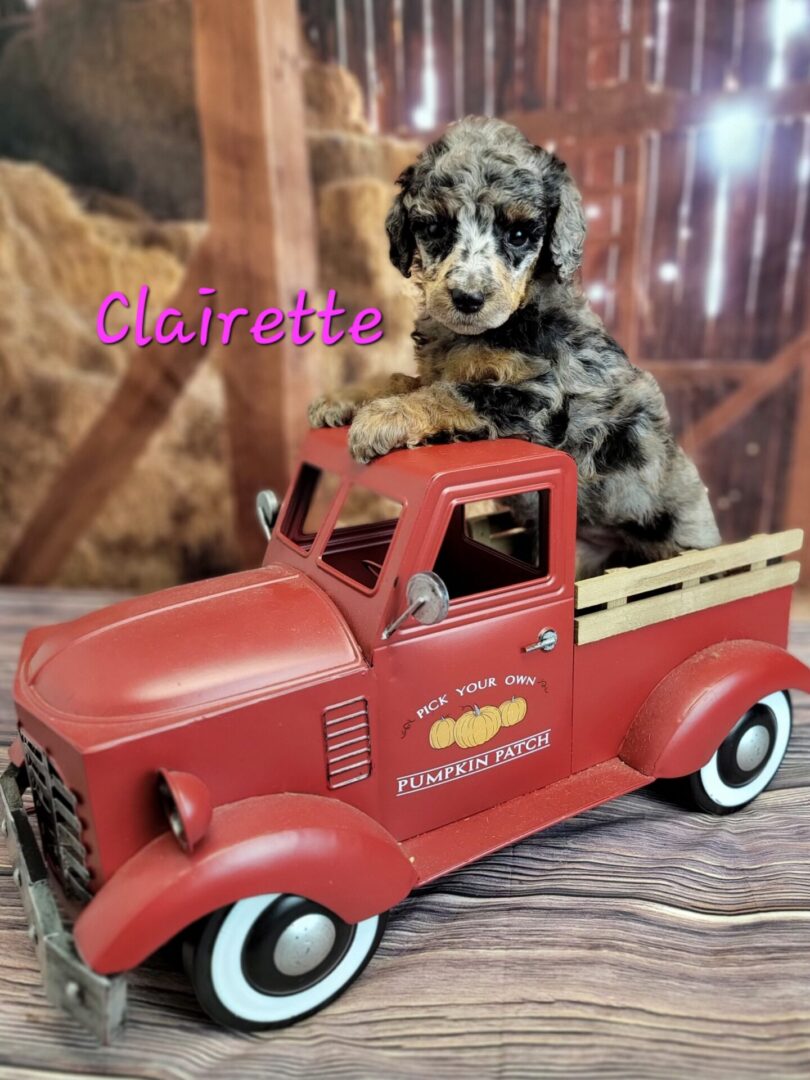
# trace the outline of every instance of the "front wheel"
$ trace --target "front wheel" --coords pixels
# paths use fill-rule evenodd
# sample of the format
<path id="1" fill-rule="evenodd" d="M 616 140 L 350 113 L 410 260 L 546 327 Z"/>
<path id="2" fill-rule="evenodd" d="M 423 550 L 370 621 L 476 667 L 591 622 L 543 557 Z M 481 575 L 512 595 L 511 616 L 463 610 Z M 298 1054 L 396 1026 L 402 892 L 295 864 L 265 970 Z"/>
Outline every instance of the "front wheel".
<path id="1" fill-rule="evenodd" d="M 699 809 L 716 814 L 727 814 L 745 807 L 764 790 L 774 777 L 786 753 L 792 726 L 792 705 L 788 693 L 780 691 L 764 697 L 749 709 L 734 726 L 707 764 L 687 778 L 693 800 Z"/>
<path id="2" fill-rule="evenodd" d="M 343 992 L 365 968 L 380 942 L 386 919 L 384 913 L 354 925 L 346 923 L 331 911 L 302 897 L 286 894 L 267 894 L 246 898 L 218 911 L 191 929 L 183 945 L 185 966 L 199 1002 L 212 1019 L 225 1026 L 246 1032 L 290 1025 L 320 1010 Z"/>

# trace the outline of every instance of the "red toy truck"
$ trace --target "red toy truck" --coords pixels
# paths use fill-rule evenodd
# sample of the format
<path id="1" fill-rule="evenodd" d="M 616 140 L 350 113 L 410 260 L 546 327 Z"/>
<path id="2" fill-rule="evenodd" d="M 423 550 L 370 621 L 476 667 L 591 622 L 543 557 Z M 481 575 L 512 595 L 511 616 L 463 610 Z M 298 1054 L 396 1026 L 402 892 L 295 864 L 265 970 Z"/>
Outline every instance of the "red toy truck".
<path id="1" fill-rule="evenodd" d="M 799 564 L 781 559 L 802 545 L 799 531 L 768 536 L 575 582 L 576 469 L 566 455 L 513 439 L 401 450 L 362 468 L 349 459 L 345 429 L 311 432 L 260 568 L 116 604 L 72 622 L 32 631 L 24 642 L 15 689 L 20 732 L 2 781 L 3 824 L 50 996 L 107 1040 L 124 1015 L 125 973 L 177 935 L 197 996 L 211 1017 L 234 1028 L 255 1029 L 287 1024 L 322 1008 L 358 975 L 377 948 L 388 910 L 420 885 L 576 813 L 663 777 L 680 777 L 700 807 L 720 814 L 742 807 L 767 787 L 784 755 L 791 729 L 790 688 L 810 691 L 810 671 L 785 651 L 790 597 Z M 82 905 L 71 935 L 63 923 L 38 844 L 63 892 Z M 38 823 L 38 843 L 22 798 L 30 787 Z M 261 496 L 260 514 L 269 526 L 271 499 Z"/>

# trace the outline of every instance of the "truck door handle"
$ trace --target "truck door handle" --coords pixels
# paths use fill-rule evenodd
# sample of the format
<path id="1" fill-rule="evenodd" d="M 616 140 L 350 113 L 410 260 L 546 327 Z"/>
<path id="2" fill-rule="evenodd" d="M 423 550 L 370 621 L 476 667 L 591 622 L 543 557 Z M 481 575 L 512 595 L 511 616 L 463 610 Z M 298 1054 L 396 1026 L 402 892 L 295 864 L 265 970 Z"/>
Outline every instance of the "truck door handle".
<path id="1" fill-rule="evenodd" d="M 538 635 L 538 640 L 528 646 L 524 646 L 523 651 L 527 653 L 539 650 L 549 652 L 554 649 L 558 641 L 558 635 L 555 630 L 549 628 L 541 631 Z"/>

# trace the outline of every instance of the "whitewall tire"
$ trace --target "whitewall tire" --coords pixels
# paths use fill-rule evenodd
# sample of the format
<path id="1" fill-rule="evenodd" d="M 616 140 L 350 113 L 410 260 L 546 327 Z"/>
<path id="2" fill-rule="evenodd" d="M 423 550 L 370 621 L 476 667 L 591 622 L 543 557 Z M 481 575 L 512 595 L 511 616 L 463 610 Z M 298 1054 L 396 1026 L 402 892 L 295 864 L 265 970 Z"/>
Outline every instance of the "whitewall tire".
<path id="1" fill-rule="evenodd" d="M 296 895 L 273 893 L 246 898 L 207 917 L 190 930 L 184 943 L 184 962 L 199 1002 L 211 1018 L 227 1027 L 250 1031 L 290 1025 L 320 1010 L 336 998 L 358 977 L 376 951 L 385 925 L 386 915 L 375 916 L 352 926 L 327 909 Z"/>
<path id="2" fill-rule="evenodd" d="M 703 767 L 688 778 L 695 803 L 702 810 L 717 814 L 728 814 L 746 806 L 762 792 L 773 779 L 785 755 L 791 734 L 792 722 L 792 707 L 789 694 L 780 691 L 762 698 L 747 711 L 734 726 L 710 760 Z"/>

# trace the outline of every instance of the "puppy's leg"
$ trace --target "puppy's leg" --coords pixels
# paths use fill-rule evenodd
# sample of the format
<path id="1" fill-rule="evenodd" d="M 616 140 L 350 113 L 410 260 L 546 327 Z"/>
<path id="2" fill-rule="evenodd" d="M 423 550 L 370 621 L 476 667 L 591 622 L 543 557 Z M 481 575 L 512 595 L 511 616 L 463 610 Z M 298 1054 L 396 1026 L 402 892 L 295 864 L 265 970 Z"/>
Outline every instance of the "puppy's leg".
<path id="1" fill-rule="evenodd" d="M 619 530 L 628 547 L 650 562 L 670 558 L 684 551 L 705 549 L 719 545 L 722 541 L 706 489 L 694 464 L 680 448 L 675 448 L 670 465 L 648 513 L 633 521 L 626 520 L 621 523 Z"/>
<path id="2" fill-rule="evenodd" d="M 700 477 L 696 466 L 679 447 L 671 483 L 673 499 L 677 507 L 673 540 L 680 550 L 705 549 L 721 544 L 722 540 L 710 502 L 708 492 Z"/>
<path id="3" fill-rule="evenodd" d="M 316 399 L 310 406 L 308 415 L 311 427 L 337 427 L 349 424 L 359 408 L 366 403 L 379 398 L 410 393 L 420 387 L 420 378 L 398 373 L 396 374 L 374 377 L 361 384 L 345 387 L 333 393 Z"/>
<path id="4" fill-rule="evenodd" d="M 352 455 L 357 461 L 364 463 L 398 448 L 412 447 L 434 441 L 450 441 L 461 438 L 495 438 L 495 430 L 463 400 L 454 387 L 447 383 L 437 382 L 405 395 L 384 397 L 371 401 L 358 410 L 350 429 L 348 446 Z"/>
<path id="5" fill-rule="evenodd" d="M 614 531 L 579 525 L 577 530 L 576 543 L 576 559 L 575 572 L 577 580 L 601 575 L 613 557 L 620 549 L 620 540 Z"/>

